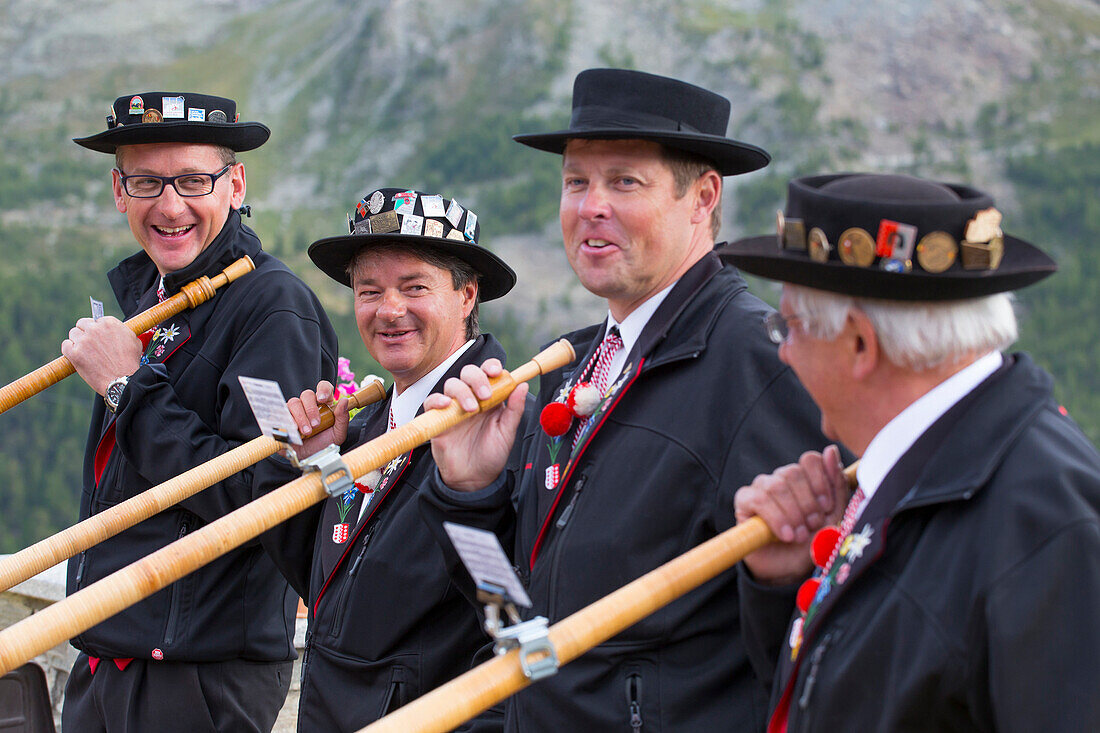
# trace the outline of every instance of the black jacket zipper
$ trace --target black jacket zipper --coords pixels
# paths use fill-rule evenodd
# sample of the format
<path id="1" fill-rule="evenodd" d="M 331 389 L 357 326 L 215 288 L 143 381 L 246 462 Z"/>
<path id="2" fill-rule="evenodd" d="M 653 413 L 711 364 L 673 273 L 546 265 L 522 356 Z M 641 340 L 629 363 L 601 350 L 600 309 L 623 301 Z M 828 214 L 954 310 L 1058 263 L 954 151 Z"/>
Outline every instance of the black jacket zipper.
<path id="1" fill-rule="evenodd" d="M 172 584 L 171 589 L 170 604 L 170 608 L 163 639 L 163 647 L 169 647 L 172 645 L 176 631 L 176 627 L 178 623 L 181 589 L 181 585 L 184 581 L 182 579 Z M 190 526 L 190 518 L 187 516 L 183 516 L 177 535 L 177 541 L 182 538 L 188 533 Z"/>
<path id="2" fill-rule="evenodd" d="M 643 723 L 641 702 L 642 698 L 642 678 L 640 673 L 634 672 L 628 674 L 626 678 L 626 697 L 628 705 L 629 721 L 632 733 L 640 733 L 643 728 Z"/>
<path id="3" fill-rule="evenodd" d="M 568 504 L 559 517 L 555 526 L 559 529 L 563 529 L 568 523 L 573 512 L 580 493 L 583 489 L 586 479 L 586 474 L 581 474 L 575 483 L 572 495 Z"/>
<path id="4" fill-rule="evenodd" d="M 824 636 L 819 644 L 813 649 L 810 659 L 810 669 L 804 681 L 802 692 L 798 700 L 799 709 L 803 711 L 807 710 L 815 683 L 821 662 L 831 639 L 833 633 L 829 633 Z"/>

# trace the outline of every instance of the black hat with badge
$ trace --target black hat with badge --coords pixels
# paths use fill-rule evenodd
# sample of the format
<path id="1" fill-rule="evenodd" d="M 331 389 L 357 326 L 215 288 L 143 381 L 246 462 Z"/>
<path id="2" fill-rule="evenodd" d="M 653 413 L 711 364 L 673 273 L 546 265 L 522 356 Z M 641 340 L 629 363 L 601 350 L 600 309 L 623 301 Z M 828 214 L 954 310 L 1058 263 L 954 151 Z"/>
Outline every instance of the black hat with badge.
<path id="1" fill-rule="evenodd" d="M 973 298 L 1018 289 L 1039 281 L 1056 271 L 1056 263 L 1039 249 L 1024 240 L 1005 234 L 1001 228 L 1002 216 L 989 195 L 969 186 L 934 182 L 909 176 L 847 173 L 797 178 L 789 182 L 787 209 L 777 213 L 777 234 L 739 240 L 719 248 L 718 254 L 742 270 L 762 277 L 857 297 L 914 301 L 937 301 Z"/>
<path id="2" fill-rule="evenodd" d="M 690 152 L 712 161 L 722 176 L 742 174 L 762 168 L 770 162 L 770 156 L 761 148 L 725 137 L 732 108 L 728 99 L 705 89 L 682 81 L 633 70 L 603 68 L 582 71 L 574 81 L 571 119 L 568 129 L 547 133 L 514 135 L 513 140 L 537 149 L 562 154 L 569 139 L 597 139 L 606 140 L 639 139 L 657 142 L 669 148 Z"/>
<path id="3" fill-rule="evenodd" d="M 239 122 L 235 101 L 227 98 L 189 92 L 146 92 L 117 98 L 107 119 L 107 130 L 88 137 L 73 139 L 77 144 L 95 151 L 113 154 L 118 146 L 154 143 L 186 143 L 222 145 L 240 153 L 257 148 L 266 142 L 270 135 L 270 129 L 258 122 Z"/>
<path id="4" fill-rule="evenodd" d="M 397 244 L 429 249 L 458 258 L 475 269 L 479 275 L 479 294 L 482 302 L 502 297 L 515 285 L 516 277 L 514 271 L 496 255 L 478 244 L 480 229 L 477 215 L 454 200 L 403 188 L 384 188 L 373 191 L 356 204 L 354 214 L 347 215 L 350 234 L 320 239 L 309 245 L 308 254 L 316 266 L 336 281 L 351 287 L 348 264 L 363 247 L 384 244 Z"/>

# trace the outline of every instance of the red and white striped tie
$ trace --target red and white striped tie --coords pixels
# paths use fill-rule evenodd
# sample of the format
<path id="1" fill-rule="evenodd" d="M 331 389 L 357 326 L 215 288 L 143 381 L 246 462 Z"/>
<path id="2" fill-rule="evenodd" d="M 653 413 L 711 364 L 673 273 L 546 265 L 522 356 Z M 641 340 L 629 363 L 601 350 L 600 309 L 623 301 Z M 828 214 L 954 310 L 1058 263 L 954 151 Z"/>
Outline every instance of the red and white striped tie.
<path id="1" fill-rule="evenodd" d="M 610 381 L 610 369 L 612 361 L 619 350 L 624 345 L 617 326 L 611 326 L 600 346 L 595 364 L 590 379 L 590 384 L 595 387 L 601 397 L 606 396 Z M 573 448 L 575 449 L 580 436 L 584 431 L 591 417 L 585 417 L 580 422 L 577 432 L 574 437 Z"/>
<path id="2" fill-rule="evenodd" d="M 618 328 L 613 326 L 608 332 L 601 344 L 600 353 L 593 370 L 591 381 L 601 396 L 605 396 L 609 386 L 611 362 L 623 344 Z"/>

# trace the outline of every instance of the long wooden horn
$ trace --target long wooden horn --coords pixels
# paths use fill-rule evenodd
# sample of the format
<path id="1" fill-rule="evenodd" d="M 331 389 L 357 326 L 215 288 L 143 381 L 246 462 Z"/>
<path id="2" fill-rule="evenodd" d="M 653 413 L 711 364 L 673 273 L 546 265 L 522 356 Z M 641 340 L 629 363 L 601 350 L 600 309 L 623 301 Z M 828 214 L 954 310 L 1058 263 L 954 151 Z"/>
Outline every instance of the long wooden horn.
<path id="1" fill-rule="evenodd" d="M 210 299 L 217 289 L 252 271 L 255 266 L 250 257 L 245 256 L 230 264 L 225 270 L 211 278 L 204 276 L 184 285 L 179 293 L 129 319 L 125 323 L 137 336 L 163 321 L 188 309 L 196 307 Z M 67 357 L 61 356 L 0 389 L 0 414 L 74 373 L 75 369 Z"/>
<path id="2" fill-rule="evenodd" d="M 0 675 L 112 616 L 283 521 L 329 496 L 324 485 L 342 480 L 343 474 L 332 474 L 323 481 L 318 472 L 311 472 L 232 512 L 0 632 Z M 428 411 L 410 422 L 342 455 L 351 479 L 376 469 L 471 416 L 453 402 L 448 408 Z M 504 401 L 519 383 L 572 362 L 575 355 L 569 342 L 561 340 L 512 372 L 491 380 L 492 395 L 478 404 L 482 412 Z"/>
<path id="3" fill-rule="evenodd" d="M 273 438 L 260 436 L 185 472 L 5 558 L 0 559 L 0 593 L 44 570 L 117 534 L 277 452 L 283 446 Z M 349 397 L 349 410 L 363 407 L 383 399 L 386 393 L 383 384 L 379 379 Z M 321 423 L 317 430 L 325 430 L 333 424 L 334 415 L 328 407 L 320 405 Z"/>
<path id="4" fill-rule="evenodd" d="M 735 565 L 747 555 L 775 540 L 775 536 L 760 517 L 752 518 L 714 537 L 549 627 L 548 637 L 557 655 L 560 665 L 564 665 Z M 531 684 L 522 671 L 517 648 L 496 657 L 426 694 L 360 731 L 366 733 L 445 733 Z M 849 484 L 855 485 L 855 463 L 844 470 Z"/>

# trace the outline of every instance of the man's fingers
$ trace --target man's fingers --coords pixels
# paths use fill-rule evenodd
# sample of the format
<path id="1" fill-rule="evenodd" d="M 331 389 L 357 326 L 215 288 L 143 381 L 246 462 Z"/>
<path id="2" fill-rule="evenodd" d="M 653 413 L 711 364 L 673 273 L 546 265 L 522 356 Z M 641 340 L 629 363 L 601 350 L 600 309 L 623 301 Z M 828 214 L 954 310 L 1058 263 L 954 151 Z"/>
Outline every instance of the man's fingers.
<path id="1" fill-rule="evenodd" d="M 458 403 L 465 412 L 478 412 L 478 400 L 475 396 L 476 387 L 472 388 L 466 380 L 467 372 L 472 366 L 468 365 L 462 369 L 463 379 L 453 378 L 448 379 L 444 386 L 444 394 Z M 476 367 L 472 367 L 476 372 L 484 377 L 484 373 Z M 485 384 L 485 389 L 489 391 L 487 378 Z M 470 375 L 476 383 L 477 379 L 471 372 Z"/>

